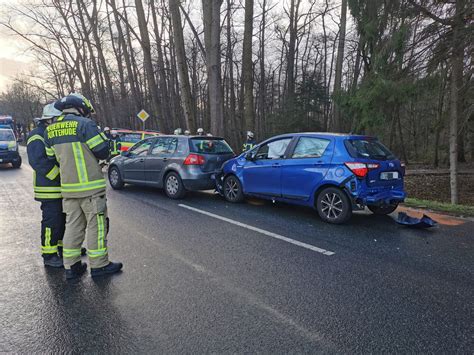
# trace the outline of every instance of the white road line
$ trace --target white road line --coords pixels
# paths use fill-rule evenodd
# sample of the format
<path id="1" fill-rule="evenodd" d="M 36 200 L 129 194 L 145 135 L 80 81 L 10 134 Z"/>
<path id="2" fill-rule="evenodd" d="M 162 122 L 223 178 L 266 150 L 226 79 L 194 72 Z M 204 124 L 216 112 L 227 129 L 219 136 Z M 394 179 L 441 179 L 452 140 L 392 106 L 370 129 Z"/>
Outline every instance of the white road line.
<path id="1" fill-rule="evenodd" d="M 335 253 L 315 246 L 294 240 L 275 233 L 271 232 L 243 223 L 224 217 L 202 210 L 183 204 L 179 204 L 180 207 L 214 218 L 236 225 L 262 234 L 280 240 L 284 241 L 297 246 L 323 254 L 329 256 L 334 255 Z"/>

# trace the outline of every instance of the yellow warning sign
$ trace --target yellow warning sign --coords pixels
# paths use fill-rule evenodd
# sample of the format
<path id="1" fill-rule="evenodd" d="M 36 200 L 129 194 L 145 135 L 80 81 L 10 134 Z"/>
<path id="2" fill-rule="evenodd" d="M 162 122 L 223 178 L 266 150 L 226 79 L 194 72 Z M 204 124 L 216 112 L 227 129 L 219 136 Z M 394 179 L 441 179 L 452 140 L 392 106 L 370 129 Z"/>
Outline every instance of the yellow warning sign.
<path id="1" fill-rule="evenodd" d="M 149 114 L 144 110 L 141 110 L 137 115 L 138 118 L 144 122 L 149 118 Z"/>

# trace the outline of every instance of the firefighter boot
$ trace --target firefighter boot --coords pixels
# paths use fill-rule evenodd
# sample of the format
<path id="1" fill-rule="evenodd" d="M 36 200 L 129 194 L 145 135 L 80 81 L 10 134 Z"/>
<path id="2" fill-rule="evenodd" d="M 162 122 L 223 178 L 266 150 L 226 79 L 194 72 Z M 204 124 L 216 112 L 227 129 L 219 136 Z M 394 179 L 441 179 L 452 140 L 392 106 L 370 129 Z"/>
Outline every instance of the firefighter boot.
<path id="1" fill-rule="evenodd" d="M 43 256 L 44 261 L 44 265 L 56 268 L 62 268 L 63 266 L 63 262 L 62 258 L 61 258 L 55 254 L 53 254 L 51 255 Z"/>
<path id="2" fill-rule="evenodd" d="M 103 276 L 113 274 L 118 272 L 122 269 L 123 265 L 121 262 L 110 262 L 107 266 L 100 268 L 91 268 L 91 276 L 94 277 Z"/>
<path id="3" fill-rule="evenodd" d="M 87 264 L 80 261 L 71 266 L 71 269 L 66 269 L 66 279 L 72 279 L 80 277 L 86 270 L 87 268 Z"/>

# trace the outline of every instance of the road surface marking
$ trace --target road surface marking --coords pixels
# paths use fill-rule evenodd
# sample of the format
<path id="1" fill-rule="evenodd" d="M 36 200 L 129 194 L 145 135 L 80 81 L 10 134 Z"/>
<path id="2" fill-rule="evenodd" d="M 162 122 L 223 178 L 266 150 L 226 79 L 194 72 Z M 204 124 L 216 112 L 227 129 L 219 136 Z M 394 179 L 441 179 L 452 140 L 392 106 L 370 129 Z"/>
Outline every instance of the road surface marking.
<path id="1" fill-rule="evenodd" d="M 315 246 L 294 240 L 275 233 L 271 232 L 243 223 L 218 215 L 202 210 L 183 204 L 179 204 L 180 207 L 202 214 L 245 228 L 254 231 L 289 243 L 310 250 L 329 256 L 334 255 L 335 253 Z"/>

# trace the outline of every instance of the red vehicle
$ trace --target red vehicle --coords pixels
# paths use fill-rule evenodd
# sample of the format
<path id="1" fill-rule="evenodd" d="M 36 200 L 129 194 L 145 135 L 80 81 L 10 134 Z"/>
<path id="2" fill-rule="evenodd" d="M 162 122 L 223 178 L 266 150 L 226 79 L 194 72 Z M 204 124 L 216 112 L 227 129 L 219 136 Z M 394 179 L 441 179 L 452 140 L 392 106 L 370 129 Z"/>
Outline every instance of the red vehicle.
<path id="1" fill-rule="evenodd" d="M 141 131 L 125 129 L 121 129 L 113 128 L 118 134 L 120 138 L 121 144 L 121 151 L 126 151 L 136 143 L 146 138 L 160 135 L 160 133 L 155 131 Z"/>

